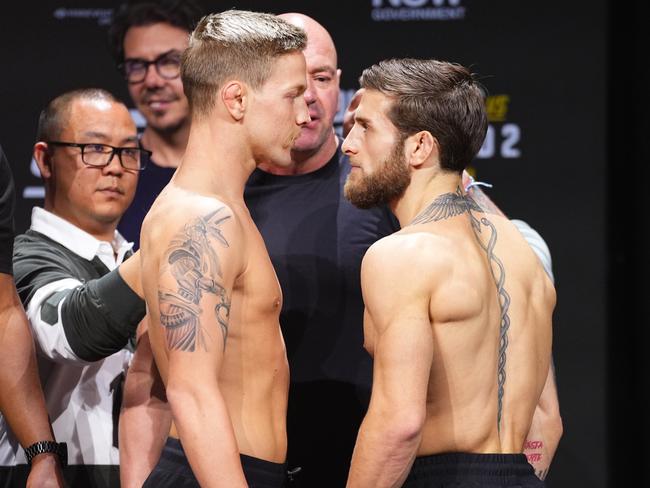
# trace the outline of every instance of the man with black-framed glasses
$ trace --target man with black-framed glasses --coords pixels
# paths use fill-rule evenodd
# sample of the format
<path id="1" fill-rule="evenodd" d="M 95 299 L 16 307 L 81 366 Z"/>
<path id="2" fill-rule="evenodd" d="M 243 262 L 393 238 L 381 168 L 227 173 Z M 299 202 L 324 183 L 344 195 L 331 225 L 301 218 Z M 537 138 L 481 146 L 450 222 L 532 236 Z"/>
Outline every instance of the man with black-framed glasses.
<path id="1" fill-rule="evenodd" d="M 140 146 L 137 130 L 126 106 L 111 94 L 102 89 L 82 89 L 65 93 L 53 99 L 41 113 L 33 155 L 44 181 L 45 193 L 44 208 L 33 208 L 30 230 L 16 238 L 13 263 L 15 283 L 33 332 L 46 404 L 56 441 L 67 443 L 68 465 L 63 471 L 68 486 L 101 487 L 119 487 L 119 460 L 117 420 L 119 412 L 123 377 L 132 356 L 128 343 L 146 312 L 141 291 L 138 254 L 133 256 L 132 245 L 117 230 L 117 224 L 133 198 L 140 172 L 145 167 L 151 153 Z M 30 452 L 16 452 L 17 463 L 30 461 Z M 59 449 L 54 442 L 49 449 Z"/>
<path id="2" fill-rule="evenodd" d="M 185 150 L 189 133 L 189 108 L 180 77 L 180 61 L 182 53 L 188 46 L 189 34 L 202 14 L 201 7 L 191 0 L 125 2 L 116 10 L 109 32 L 109 44 L 118 69 L 126 81 L 130 96 L 135 106 L 146 121 L 146 126 L 141 135 L 143 146 L 154 151 L 154 158 L 141 176 L 133 203 L 123 217 L 119 225 L 120 232 L 128 239 L 134 242 L 135 249 L 139 247 L 140 228 L 144 217 L 158 194 L 169 181 L 178 165 Z"/>

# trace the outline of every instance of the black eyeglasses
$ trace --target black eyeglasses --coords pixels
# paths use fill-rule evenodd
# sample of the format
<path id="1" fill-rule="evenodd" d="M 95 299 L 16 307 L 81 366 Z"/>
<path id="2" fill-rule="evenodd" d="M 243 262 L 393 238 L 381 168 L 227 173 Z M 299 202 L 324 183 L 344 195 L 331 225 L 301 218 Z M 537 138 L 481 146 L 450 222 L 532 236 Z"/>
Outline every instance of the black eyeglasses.
<path id="1" fill-rule="evenodd" d="M 137 83 L 141 82 L 145 79 L 150 65 L 154 65 L 158 74 L 163 78 L 169 80 L 177 78 L 180 74 L 181 53 L 177 51 L 173 50 L 162 54 L 152 61 L 136 58 L 125 59 L 118 67 L 129 83 Z"/>
<path id="2" fill-rule="evenodd" d="M 84 164 L 95 167 L 104 167 L 110 164 L 116 153 L 122 167 L 128 170 L 142 171 L 146 167 L 146 163 L 153 153 L 148 150 L 138 147 L 115 147 L 107 144 L 95 143 L 78 143 L 55 141 L 46 141 L 47 145 L 58 146 L 77 147 L 81 149 L 81 157 Z"/>

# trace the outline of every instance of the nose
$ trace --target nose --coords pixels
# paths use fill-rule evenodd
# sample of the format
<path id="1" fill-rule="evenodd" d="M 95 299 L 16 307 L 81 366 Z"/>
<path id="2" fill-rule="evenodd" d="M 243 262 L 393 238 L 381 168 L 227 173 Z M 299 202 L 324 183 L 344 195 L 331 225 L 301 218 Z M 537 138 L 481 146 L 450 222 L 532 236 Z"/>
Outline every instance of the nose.
<path id="1" fill-rule="evenodd" d="M 158 73 L 156 69 L 155 64 L 148 65 L 145 77 L 143 81 L 145 87 L 150 88 L 158 88 L 164 85 L 165 81 Z"/>
<path id="2" fill-rule="evenodd" d="M 310 122 L 311 118 L 309 114 L 309 111 L 307 106 L 306 97 L 299 98 L 299 109 L 297 115 L 296 121 L 297 125 L 302 126 Z"/>
<path id="3" fill-rule="evenodd" d="M 102 172 L 106 175 L 120 176 L 124 173 L 124 169 L 119 159 L 118 154 L 114 152 L 112 155 L 108 165 L 107 165 L 102 168 Z"/>
<path id="4" fill-rule="evenodd" d="M 313 104 L 316 100 L 317 99 L 316 95 L 315 86 L 314 82 L 308 76 L 307 84 L 307 88 L 305 92 L 304 91 L 304 96 L 305 102 L 309 105 Z"/>
<path id="5" fill-rule="evenodd" d="M 345 138 L 342 144 L 342 149 L 343 153 L 349 156 L 357 153 L 358 151 L 357 147 L 353 138 L 353 130 L 348 133 L 348 134 Z"/>

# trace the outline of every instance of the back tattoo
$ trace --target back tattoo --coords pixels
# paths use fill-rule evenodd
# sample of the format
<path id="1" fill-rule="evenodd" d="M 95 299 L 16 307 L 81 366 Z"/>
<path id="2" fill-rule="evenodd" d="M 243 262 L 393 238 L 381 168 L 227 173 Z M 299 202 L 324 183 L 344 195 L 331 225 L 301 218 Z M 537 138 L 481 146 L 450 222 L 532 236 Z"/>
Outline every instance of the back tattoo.
<path id="1" fill-rule="evenodd" d="M 500 313 L 498 372 L 497 378 L 498 386 L 498 402 L 497 425 L 499 432 L 502 415 L 503 399 L 506 376 L 505 368 L 506 364 L 506 353 L 508 345 L 508 337 L 507 333 L 510 325 L 510 319 L 508 314 L 511 299 L 505 287 L 505 269 L 501 260 L 495 255 L 494 250 L 497 239 L 497 230 L 493 223 L 485 217 L 477 218 L 472 212 L 487 212 L 471 196 L 462 194 L 459 187 L 456 192 L 443 194 L 438 197 L 418 215 L 414 219 L 410 225 L 421 224 L 443 220 L 460 215 L 466 212 L 469 215 L 472 229 L 479 244 L 486 253 L 490 266 L 490 270 L 496 286 L 499 300 Z M 489 230 L 486 244 L 482 241 L 483 230 Z"/>

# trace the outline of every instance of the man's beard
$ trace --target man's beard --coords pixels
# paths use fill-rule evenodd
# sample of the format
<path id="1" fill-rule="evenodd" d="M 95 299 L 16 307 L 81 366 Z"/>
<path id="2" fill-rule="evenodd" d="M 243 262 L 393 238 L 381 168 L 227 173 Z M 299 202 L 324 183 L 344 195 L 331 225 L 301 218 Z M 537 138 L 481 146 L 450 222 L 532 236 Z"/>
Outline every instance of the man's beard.
<path id="1" fill-rule="evenodd" d="M 366 209 L 386 204 L 403 195 L 410 182 L 410 173 L 405 161 L 403 152 L 405 139 L 401 138 L 394 145 L 389 156 L 375 173 L 366 176 L 360 168 L 354 182 L 349 174 L 344 187 L 344 195 L 352 204 L 359 208 Z"/>

